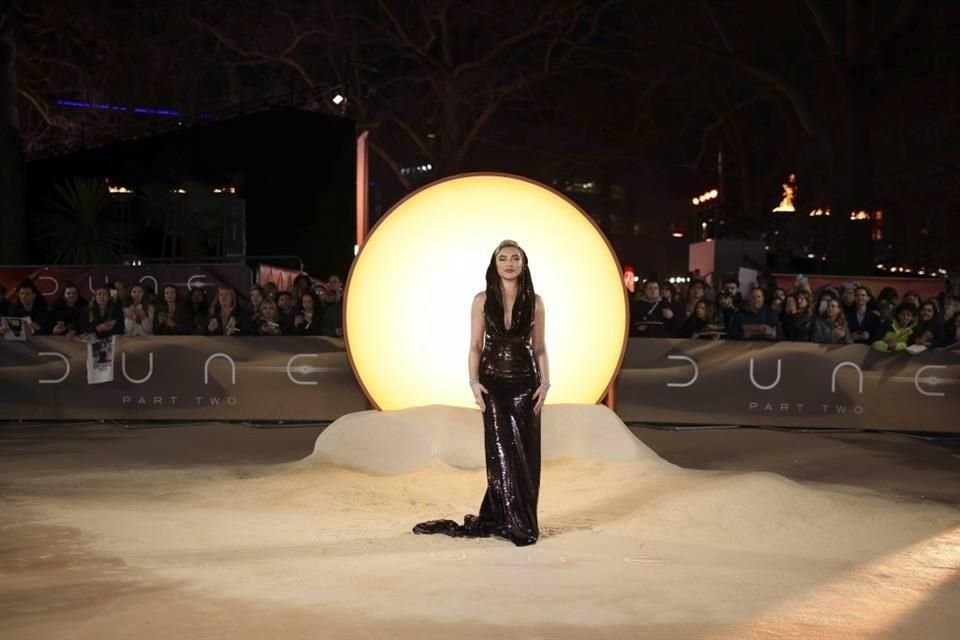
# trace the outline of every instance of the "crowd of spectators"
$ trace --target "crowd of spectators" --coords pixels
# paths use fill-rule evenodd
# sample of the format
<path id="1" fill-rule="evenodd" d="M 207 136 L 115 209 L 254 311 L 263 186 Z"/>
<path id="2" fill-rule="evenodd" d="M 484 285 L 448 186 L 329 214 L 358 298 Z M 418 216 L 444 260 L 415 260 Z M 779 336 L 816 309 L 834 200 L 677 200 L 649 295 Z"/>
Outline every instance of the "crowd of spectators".
<path id="1" fill-rule="evenodd" d="M 936 297 L 924 300 L 914 291 L 905 291 L 902 296 L 893 287 L 885 287 L 875 295 L 868 287 L 854 281 L 812 290 L 806 277 L 798 275 L 789 291 L 778 287 L 775 279 L 761 275 L 758 282 L 742 293 L 737 277 L 727 277 L 717 290 L 702 280 L 693 279 L 684 289 L 653 278 L 647 279 L 631 302 L 630 336 L 635 337 L 662 337 L 775 341 L 785 340 L 833 344 L 865 343 L 880 351 L 898 351 L 943 347 L 960 342 L 960 297 L 945 291 Z"/>
<path id="2" fill-rule="evenodd" d="M 342 337 L 342 282 L 338 275 L 330 275 L 325 281 L 315 281 L 304 273 L 295 278 L 291 291 L 279 290 L 274 282 L 252 286 L 243 302 L 233 288 L 225 287 L 187 289 L 174 284 L 164 284 L 158 293 L 139 282 L 129 286 L 122 280 L 97 288 L 90 302 L 81 296 L 79 288 L 72 282 L 64 283 L 60 297 L 50 305 L 29 278 L 19 284 L 12 300 L 8 299 L 4 288 L 0 284 L 0 317 L 29 318 L 32 334 L 73 336 L 91 334 L 101 338 L 113 335 L 137 336 L 166 335 L 278 336 L 293 335 L 312 335 Z M 0 326 L 0 335 L 9 329 Z"/>

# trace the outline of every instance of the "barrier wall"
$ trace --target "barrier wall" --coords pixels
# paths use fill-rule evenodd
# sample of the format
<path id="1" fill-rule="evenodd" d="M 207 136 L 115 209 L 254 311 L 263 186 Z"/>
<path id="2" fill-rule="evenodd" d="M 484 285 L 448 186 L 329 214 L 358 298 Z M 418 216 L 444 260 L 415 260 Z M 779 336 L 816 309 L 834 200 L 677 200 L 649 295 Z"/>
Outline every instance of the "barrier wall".
<path id="1" fill-rule="evenodd" d="M 894 429 L 960 432 L 960 350 L 932 350 L 917 355 L 880 353 L 861 345 L 819 345 L 808 343 L 761 343 L 631 338 L 617 384 L 617 411 L 624 420 L 666 423 L 764 425 L 795 427 Z M 0 341 L 0 420 L 43 419 L 334 420 L 344 414 L 370 408 L 349 365 L 342 340 L 322 337 L 245 338 L 159 337 L 118 338 L 114 382 L 87 385 L 85 343 L 60 337 L 35 337 L 27 343 Z"/>
<path id="2" fill-rule="evenodd" d="M 113 383 L 87 384 L 86 343 L 61 337 L 35 337 L 26 343 L 0 341 L 0 419 L 27 419 L 288 420 L 334 420 L 344 414 L 370 408 L 350 368 L 342 340 L 321 337 L 287 338 L 251 337 L 155 337 L 145 338 L 118 338 Z"/>
<path id="3" fill-rule="evenodd" d="M 623 420 L 671 423 L 758 425 L 764 426 L 926 430 L 960 432 L 960 350 L 928 350 L 917 355 L 880 353 L 864 345 L 823 345 L 793 342 L 771 343 L 658 339 L 631 339 L 616 386 L 617 411 Z"/>

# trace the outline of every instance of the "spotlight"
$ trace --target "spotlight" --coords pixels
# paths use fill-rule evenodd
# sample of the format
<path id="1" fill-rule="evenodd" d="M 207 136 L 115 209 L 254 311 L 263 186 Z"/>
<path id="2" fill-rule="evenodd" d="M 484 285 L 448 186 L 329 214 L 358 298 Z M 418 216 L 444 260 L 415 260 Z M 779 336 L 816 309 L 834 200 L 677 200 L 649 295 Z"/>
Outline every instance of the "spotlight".
<path id="1" fill-rule="evenodd" d="M 340 105 L 345 101 L 345 97 L 342 94 L 338 93 L 333 96 L 332 101 L 335 105 Z"/>

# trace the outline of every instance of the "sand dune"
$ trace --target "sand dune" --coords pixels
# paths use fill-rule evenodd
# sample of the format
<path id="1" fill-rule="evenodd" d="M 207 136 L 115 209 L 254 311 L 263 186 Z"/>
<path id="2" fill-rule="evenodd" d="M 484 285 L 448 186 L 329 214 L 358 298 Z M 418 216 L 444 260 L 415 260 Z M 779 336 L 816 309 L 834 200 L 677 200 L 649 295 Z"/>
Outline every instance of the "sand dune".
<path id="1" fill-rule="evenodd" d="M 191 591 L 279 607 L 308 607 L 334 615 L 350 612 L 389 623 L 415 624 L 427 636 L 433 624 L 488 622 L 493 610 L 499 622 L 534 631 L 544 625 L 569 624 L 598 629 L 633 624 L 657 625 L 714 624 L 731 638 L 773 629 L 792 614 L 807 637 L 855 637 L 876 618 L 868 609 L 891 598 L 922 601 L 930 590 L 960 570 L 960 512 L 947 507 L 909 504 L 836 486 L 799 484 L 776 475 L 688 471 L 667 463 L 641 442 L 605 406 L 547 406 L 543 422 L 543 471 L 540 517 L 543 536 L 536 546 L 522 549 L 497 539 L 468 540 L 414 535 L 409 530 L 416 521 L 475 513 L 485 486 L 480 415 L 474 410 L 435 406 L 392 412 L 363 412 L 343 417 L 321 433 L 312 455 L 292 464 L 235 468 L 125 469 L 39 478 L 32 482 L 31 508 L 46 522 L 80 529 L 101 550 L 134 567 L 177 582 Z M 887 581 L 873 578 L 873 598 L 853 598 L 841 607 L 804 608 L 830 588 L 829 603 L 846 602 L 842 586 L 882 560 Z M 925 541 L 936 539 L 947 550 L 933 569 L 924 555 Z"/>

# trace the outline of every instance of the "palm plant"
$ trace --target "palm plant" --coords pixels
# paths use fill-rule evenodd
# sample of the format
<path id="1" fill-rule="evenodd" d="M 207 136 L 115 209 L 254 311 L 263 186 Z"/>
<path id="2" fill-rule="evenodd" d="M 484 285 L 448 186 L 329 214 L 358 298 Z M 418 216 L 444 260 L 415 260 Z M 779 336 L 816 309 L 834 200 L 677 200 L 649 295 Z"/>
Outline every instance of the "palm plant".
<path id="1" fill-rule="evenodd" d="M 92 178 L 75 177 L 54 186 L 57 194 L 46 201 L 47 209 L 38 213 L 36 243 L 47 252 L 48 263 L 73 264 L 101 264 L 117 262 L 126 244 L 124 236 L 115 219 L 111 197 L 102 181 Z"/>

